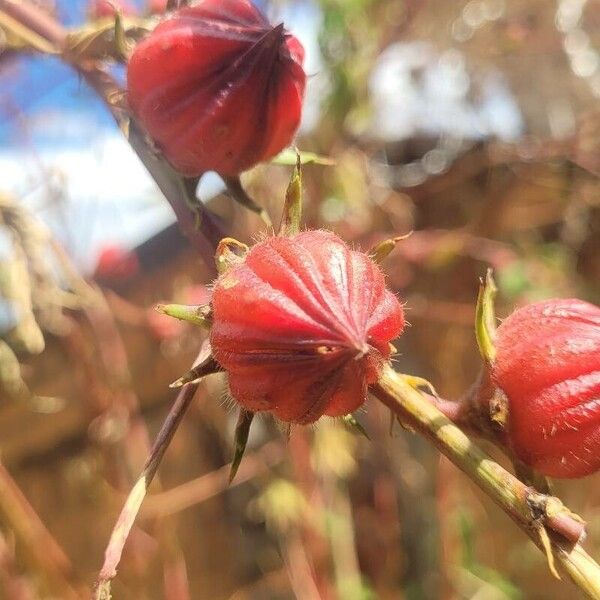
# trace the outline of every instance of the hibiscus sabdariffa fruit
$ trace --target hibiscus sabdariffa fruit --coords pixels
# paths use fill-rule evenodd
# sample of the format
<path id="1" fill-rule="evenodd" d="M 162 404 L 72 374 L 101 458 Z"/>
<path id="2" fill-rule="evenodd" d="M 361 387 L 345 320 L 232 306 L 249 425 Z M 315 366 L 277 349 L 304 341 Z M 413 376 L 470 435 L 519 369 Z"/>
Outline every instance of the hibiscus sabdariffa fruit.
<path id="1" fill-rule="evenodd" d="M 386 240 L 366 253 L 354 250 L 332 232 L 320 230 L 300 231 L 302 185 L 301 158 L 298 154 L 296 167 L 287 191 L 281 222 L 277 235 L 269 235 L 251 248 L 229 237 L 219 243 L 215 257 L 219 275 L 213 286 L 210 303 L 205 305 L 158 305 L 159 312 L 190 322 L 210 330 L 209 341 L 194 367 L 170 386 L 179 387 L 197 381 L 210 372 L 225 371 L 231 395 L 239 407 L 230 477 L 234 477 L 241 461 L 255 413 L 269 413 L 287 425 L 313 423 L 323 416 L 343 417 L 347 424 L 365 433 L 352 413 L 365 402 L 369 386 L 377 382 L 394 349 L 390 342 L 402 333 L 405 324 L 403 308 L 396 296 L 386 288 L 384 276 L 379 264 L 405 236 Z"/>
<path id="2" fill-rule="evenodd" d="M 184 176 L 194 177 L 213 170 L 224 176 L 234 176 L 274 156 L 291 143 L 300 123 L 306 75 L 303 69 L 304 50 L 300 42 L 280 25 L 273 26 L 249 0 L 200 0 L 192 5 L 173 11 L 136 47 L 128 62 L 127 77 L 128 102 L 135 118 L 143 126 L 172 166 Z"/>
<path id="3" fill-rule="evenodd" d="M 600 308 L 578 299 L 553 299 L 526 306 L 515 311 L 498 327 L 495 338 L 496 356 L 490 368 L 492 382 L 505 394 L 508 405 L 506 432 L 509 445 L 519 459 L 544 475 L 561 478 L 583 477 L 600 469 Z"/>
<path id="4" fill-rule="evenodd" d="M 366 399 L 368 385 L 376 382 L 381 367 L 391 354 L 390 342 L 401 333 L 404 325 L 403 309 L 395 295 L 385 288 L 384 274 L 369 255 L 351 249 L 338 237 L 329 231 L 303 231 L 292 236 L 270 237 L 252 247 L 241 262 L 223 273 L 215 283 L 212 299 L 212 325 L 210 339 L 214 358 L 228 374 L 231 394 L 248 412 L 269 411 L 280 420 L 291 423 L 310 423 L 325 415 L 334 417 L 346 415 L 357 409 Z"/>

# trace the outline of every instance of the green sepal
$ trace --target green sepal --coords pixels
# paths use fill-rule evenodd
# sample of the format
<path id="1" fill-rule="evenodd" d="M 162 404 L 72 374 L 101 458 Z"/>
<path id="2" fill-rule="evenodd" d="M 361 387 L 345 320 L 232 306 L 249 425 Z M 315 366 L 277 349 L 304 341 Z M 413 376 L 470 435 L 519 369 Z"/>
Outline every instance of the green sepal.
<path id="1" fill-rule="evenodd" d="M 497 290 L 492 274 L 492 270 L 488 269 L 485 280 L 481 279 L 478 296 L 476 311 L 475 330 L 477 342 L 481 356 L 487 364 L 493 363 L 496 356 L 496 349 L 494 344 L 496 333 L 496 328 L 494 302 Z"/>
<path id="2" fill-rule="evenodd" d="M 370 438 L 367 432 L 360 422 L 359 422 L 353 414 L 348 414 L 342 417 L 343 422 L 353 431 L 360 434 L 370 441 Z"/>
<path id="3" fill-rule="evenodd" d="M 180 388 L 189 383 L 195 383 L 204 377 L 204 370 L 203 365 L 200 365 L 191 369 L 182 376 L 170 384 L 169 383 L 169 388 L 174 389 Z"/>
<path id="4" fill-rule="evenodd" d="M 211 305 L 194 305 L 172 304 L 159 304 L 154 308 L 159 312 L 168 316 L 200 326 L 206 329 L 210 328 L 212 324 Z"/>
<path id="5" fill-rule="evenodd" d="M 385 240 L 375 246 L 369 250 L 368 254 L 372 260 L 378 264 L 381 264 L 384 259 L 393 251 L 397 244 L 399 242 L 406 239 L 411 236 L 413 232 L 412 231 L 407 234 Z"/>
<path id="6" fill-rule="evenodd" d="M 296 163 L 286 193 L 284 206 L 279 231 L 279 236 L 289 236 L 298 233 L 300 230 L 302 211 L 302 193 L 303 189 L 302 180 L 302 165 L 299 152 L 296 156 Z"/>
<path id="7" fill-rule="evenodd" d="M 114 34 L 115 47 L 117 55 L 121 60 L 126 61 L 129 55 L 131 48 L 127 41 L 121 13 L 118 9 L 115 13 Z"/>
<path id="8" fill-rule="evenodd" d="M 221 371 L 221 369 L 212 356 L 212 352 L 209 340 L 205 340 L 202 345 L 201 351 L 193 367 L 186 373 L 174 382 L 170 384 L 169 388 L 179 388 L 189 383 L 195 383 L 199 381 L 209 373 L 216 373 Z"/>
<path id="9" fill-rule="evenodd" d="M 234 443 L 234 455 L 231 464 L 229 476 L 229 484 L 233 481 L 241 463 L 247 444 L 250 428 L 255 415 L 255 413 L 240 408 L 238 419 L 235 430 Z"/>
<path id="10" fill-rule="evenodd" d="M 233 200 L 253 212 L 259 215 L 267 227 L 272 227 L 272 223 L 267 211 L 252 198 L 248 194 L 243 187 L 239 176 L 234 176 L 230 177 L 224 176 L 222 178 L 226 186 L 227 191 Z"/>

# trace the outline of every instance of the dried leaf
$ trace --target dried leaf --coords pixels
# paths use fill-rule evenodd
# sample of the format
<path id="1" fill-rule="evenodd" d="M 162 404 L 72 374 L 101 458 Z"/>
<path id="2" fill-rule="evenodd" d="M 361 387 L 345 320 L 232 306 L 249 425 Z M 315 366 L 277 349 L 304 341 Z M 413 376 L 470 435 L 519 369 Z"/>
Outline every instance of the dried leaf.
<path id="1" fill-rule="evenodd" d="M 229 270 L 231 267 L 241 263 L 244 259 L 250 248 L 246 245 L 233 238 L 224 238 L 219 243 L 215 255 L 215 260 L 217 271 L 221 274 Z"/>

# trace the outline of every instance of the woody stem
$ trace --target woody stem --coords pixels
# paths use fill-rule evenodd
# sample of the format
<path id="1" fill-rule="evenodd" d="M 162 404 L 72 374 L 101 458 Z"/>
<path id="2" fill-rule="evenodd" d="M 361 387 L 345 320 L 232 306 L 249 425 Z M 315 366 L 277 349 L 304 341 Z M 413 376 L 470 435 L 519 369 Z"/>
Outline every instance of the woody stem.
<path id="1" fill-rule="evenodd" d="M 540 494 L 520 481 L 494 461 L 418 391 L 413 388 L 387 364 L 371 392 L 396 415 L 401 422 L 419 432 L 460 469 L 506 512 L 540 549 L 548 549 L 552 552 L 548 557 L 550 561 L 554 560 L 561 569 L 587 597 L 600 600 L 600 566 L 587 554 L 576 540 L 578 533 L 583 534 L 583 526 L 564 509 L 559 516 L 547 514 L 544 510 L 536 511 L 540 498 L 549 501 L 553 499 Z M 549 548 L 544 545 L 545 540 L 549 541 Z M 565 518 L 568 524 L 565 528 Z"/>

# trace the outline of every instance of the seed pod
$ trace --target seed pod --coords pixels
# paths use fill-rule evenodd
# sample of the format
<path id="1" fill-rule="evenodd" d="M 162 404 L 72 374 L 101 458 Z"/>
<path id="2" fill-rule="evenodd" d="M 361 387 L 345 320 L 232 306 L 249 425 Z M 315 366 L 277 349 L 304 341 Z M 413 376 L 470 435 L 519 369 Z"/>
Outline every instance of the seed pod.
<path id="1" fill-rule="evenodd" d="M 323 415 L 342 416 L 355 411 L 366 400 L 367 386 L 376 381 L 381 366 L 391 355 L 390 341 L 400 334 L 404 325 L 403 309 L 394 294 L 386 290 L 383 273 L 367 254 L 351 250 L 344 242 L 332 233 L 323 231 L 307 231 L 288 237 L 271 237 L 252 247 L 241 262 L 233 266 L 217 279 L 212 298 L 213 320 L 211 343 L 215 359 L 228 374 L 231 394 L 248 411 L 269 411 L 284 422 L 311 423 Z"/>
<path id="2" fill-rule="evenodd" d="M 175 169 L 187 176 L 197 176 L 211 170 L 232 177 L 275 155 L 290 143 L 299 125 L 306 77 L 302 67 L 304 51 L 299 41 L 284 30 L 283 25 L 273 27 L 249 0 L 201 0 L 192 6 L 176 10 L 160 23 L 146 39 L 136 46 L 128 65 L 128 101 L 133 113 Z"/>
<path id="3" fill-rule="evenodd" d="M 497 356 L 491 368 L 492 381 L 506 394 L 508 402 L 508 416 L 507 433 L 509 443 L 518 458 L 541 473 L 552 477 L 571 478 L 582 477 L 600 469 L 600 308 L 580 300 L 572 299 L 555 299 L 529 305 L 514 312 L 498 328 L 496 338 Z"/>

